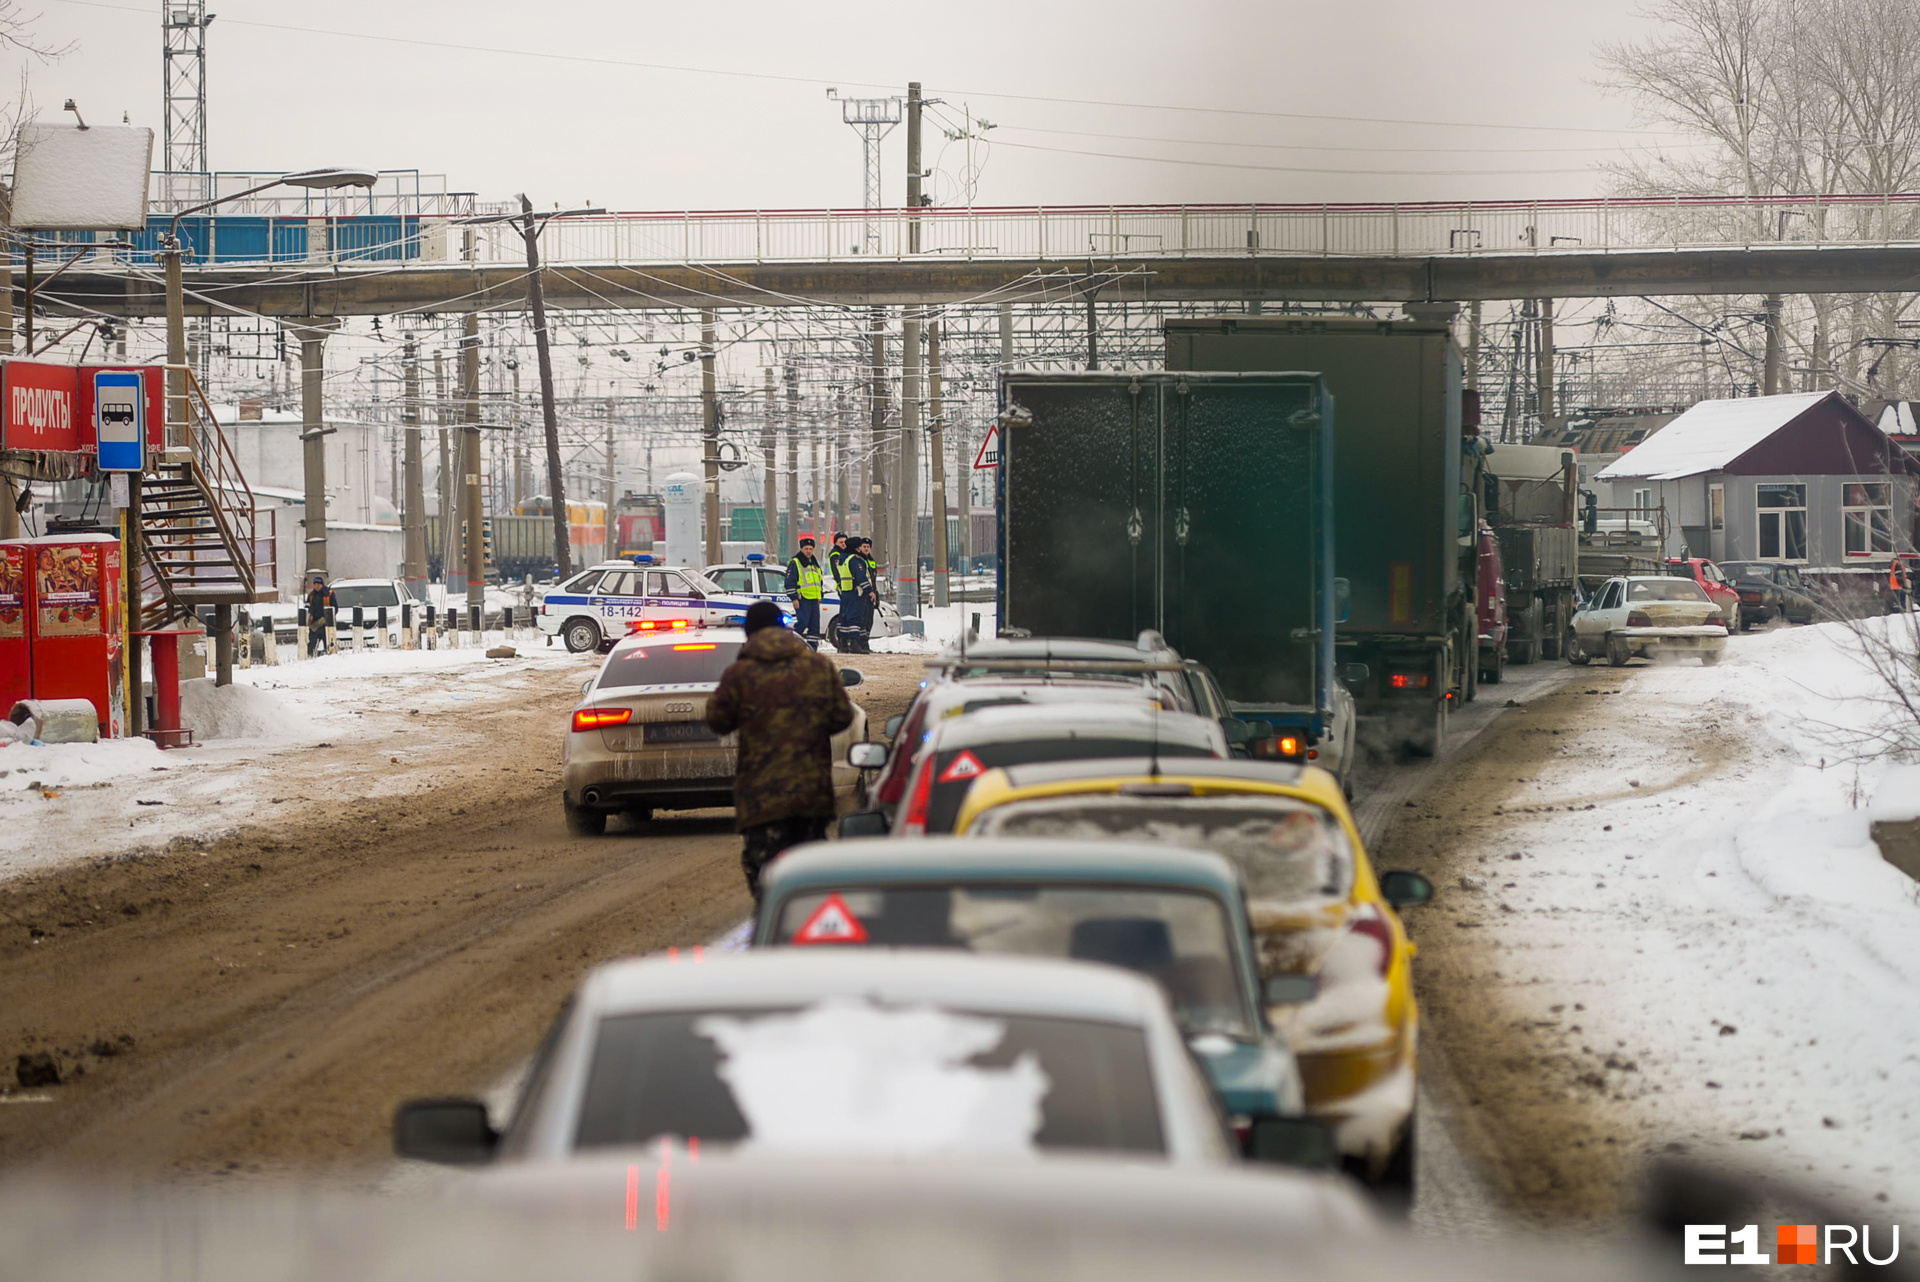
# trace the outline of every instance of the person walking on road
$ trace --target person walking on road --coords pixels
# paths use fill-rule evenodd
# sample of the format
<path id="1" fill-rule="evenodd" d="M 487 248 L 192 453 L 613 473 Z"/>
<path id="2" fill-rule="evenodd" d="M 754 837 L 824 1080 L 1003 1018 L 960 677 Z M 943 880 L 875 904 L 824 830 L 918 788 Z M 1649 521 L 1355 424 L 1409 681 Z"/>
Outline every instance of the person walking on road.
<path id="1" fill-rule="evenodd" d="M 750 607 L 744 620 L 747 639 L 738 659 L 726 669 L 707 705 L 706 725 L 717 734 L 738 733 L 734 793 L 737 830 L 743 834 L 742 869 L 757 906 L 760 900 L 762 869 L 788 847 L 823 838 L 834 815 L 831 736 L 852 724 L 853 708 L 833 661 L 812 652 L 801 638 L 781 625 L 780 606 L 763 600 Z"/>
<path id="2" fill-rule="evenodd" d="M 307 653 L 310 658 L 316 651 L 325 652 L 328 648 L 327 623 L 331 612 L 335 607 L 335 597 L 322 572 L 316 570 L 309 573 L 309 589 L 306 596 L 306 613 L 308 624 L 308 640 Z"/>
<path id="3" fill-rule="evenodd" d="M 799 552 L 787 563 L 784 588 L 794 606 L 796 632 L 806 640 L 810 647 L 816 649 L 820 638 L 820 616 L 824 585 L 824 574 L 814 554 L 815 541 L 810 537 L 800 539 Z"/>

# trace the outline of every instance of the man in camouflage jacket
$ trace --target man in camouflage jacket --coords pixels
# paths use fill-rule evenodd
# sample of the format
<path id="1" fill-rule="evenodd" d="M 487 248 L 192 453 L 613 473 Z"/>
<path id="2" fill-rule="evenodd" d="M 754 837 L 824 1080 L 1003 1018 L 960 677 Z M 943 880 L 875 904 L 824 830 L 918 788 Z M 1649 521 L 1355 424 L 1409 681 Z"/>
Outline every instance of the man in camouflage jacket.
<path id="1" fill-rule="evenodd" d="M 706 724 L 719 735 L 738 731 L 734 792 L 737 830 L 745 836 L 741 865 L 757 905 L 762 868 L 788 847 L 824 837 L 835 810 L 832 777 L 831 737 L 852 723 L 854 711 L 833 662 L 811 651 L 805 641 L 782 625 L 780 608 L 772 602 L 755 602 L 744 620 L 748 638 L 737 660 L 726 669 L 707 705 Z"/>

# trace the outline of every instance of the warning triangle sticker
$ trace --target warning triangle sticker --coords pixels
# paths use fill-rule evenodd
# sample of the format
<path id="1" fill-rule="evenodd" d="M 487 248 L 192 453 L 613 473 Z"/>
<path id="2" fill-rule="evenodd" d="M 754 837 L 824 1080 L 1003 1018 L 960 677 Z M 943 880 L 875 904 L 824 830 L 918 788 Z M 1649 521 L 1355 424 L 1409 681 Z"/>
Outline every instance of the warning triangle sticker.
<path id="1" fill-rule="evenodd" d="M 1000 464 L 999 429 L 997 423 L 991 426 L 978 452 L 973 466 L 974 470 L 987 470 L 997 468 Z"/>
<path id="2" fill-rule="evenodd" d="M 795 944 L 865 943 L 869 939 L 866 930 L 838 893 L 834 893 L 810 916 L 790 941 Z"/>
<path id="3" fill-rule="evenodd" d="M 938 777 L 938 783 L 950 783 L 972 779 L 984 773 L 986 769 L 969 750 L 963 750 Z"/>

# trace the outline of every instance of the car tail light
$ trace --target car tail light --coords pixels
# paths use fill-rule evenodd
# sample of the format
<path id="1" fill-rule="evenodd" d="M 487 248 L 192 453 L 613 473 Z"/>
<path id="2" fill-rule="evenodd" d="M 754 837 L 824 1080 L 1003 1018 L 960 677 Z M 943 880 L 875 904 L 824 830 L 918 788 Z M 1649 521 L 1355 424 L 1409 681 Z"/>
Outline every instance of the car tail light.
<path id="1" fill-rule="evenodd" d="M 626 708 L 585 708 L 574 711 L 572 725 L 573 731 L 580 732 L 625 724 L 630 721 L 632 714 L 631 710 Z"/>
<path id="2" fill-rule="evenodd" d="M 917 780 L 903 816 L 897 835 L 925 835 L 930 802 L 930 793 L 933 780 L 933 766 L 935 762 L 930 760 L 919 770 Z"/>
<path id="3" fill-rule="evenodd" d="M 629 631 L 638 633 L 685 630 L 692 625 L 689 619 L 672 619 L 670 620 L 638 620 L 630 622 Z"/>
<path id="4" fill-rule="evenodd" d="M 1255 740 L 1250 744 L 1252 756 L 1259 759 L 1297 761 L 1308 755 L 1304 737 L 1297 733 L 1284 733 L 1279 735 Z"/>
<path id="5" fill-rule="evenodd" d="M 1348 922 L 1348 929 L 1351 934 L 1364 936 L 1377 943 L 1379 951 L 1376 966 L 1378 974 L 1383 977 L 1387 975 L 1394 951 L 1394 941 L 1391 927 L 1377 906 L 1369 904 L 1359 909 Z"/>
<path id="6" fill-rule="evenodd" d="M 1756 591 L 1740 593 L 1740 597 L 1743 602 L 1757 603 L 1761 601 L 1761 593 Z"/>
<path id="7" fill-rule="evenodd" d="M 1627 627 L 1649 627 L 1653 626 L 1651 619 L 1645 612 L 1636 610 L 1629 613 L 1627 620 Z"/>
<path id="8" fill-rule="evenodd" d="M 1724 616 L 1716 612 L 1708 615 L 1704 622 L 1705 625 L 1717 627 L 1724 630 L 1727 626 Z"/>
<path id="9" fill-rule="evenodd" d="M 1396 690 L 1415 690 L 1428 688 L 1430 681 L 1430 674 L 1423 672 L 1394 672 L 1389 674 L 1387 681 L 1389 688 Z"/>

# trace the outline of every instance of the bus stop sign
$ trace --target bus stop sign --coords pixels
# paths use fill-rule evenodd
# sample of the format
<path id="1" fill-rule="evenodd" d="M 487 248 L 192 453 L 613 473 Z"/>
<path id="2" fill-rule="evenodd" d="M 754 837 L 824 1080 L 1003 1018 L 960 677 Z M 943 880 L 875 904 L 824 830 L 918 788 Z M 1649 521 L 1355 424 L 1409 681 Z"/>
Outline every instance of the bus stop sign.
<path id="1" fill-rule="evenodd" d="M 142 470 L 144 461 L 146 395 L 142 374 L 134 371 L 99 371 L 94 373 L 94 409 L 98 448 L 98 465 L 101 471 L 137 472 Z"/>

